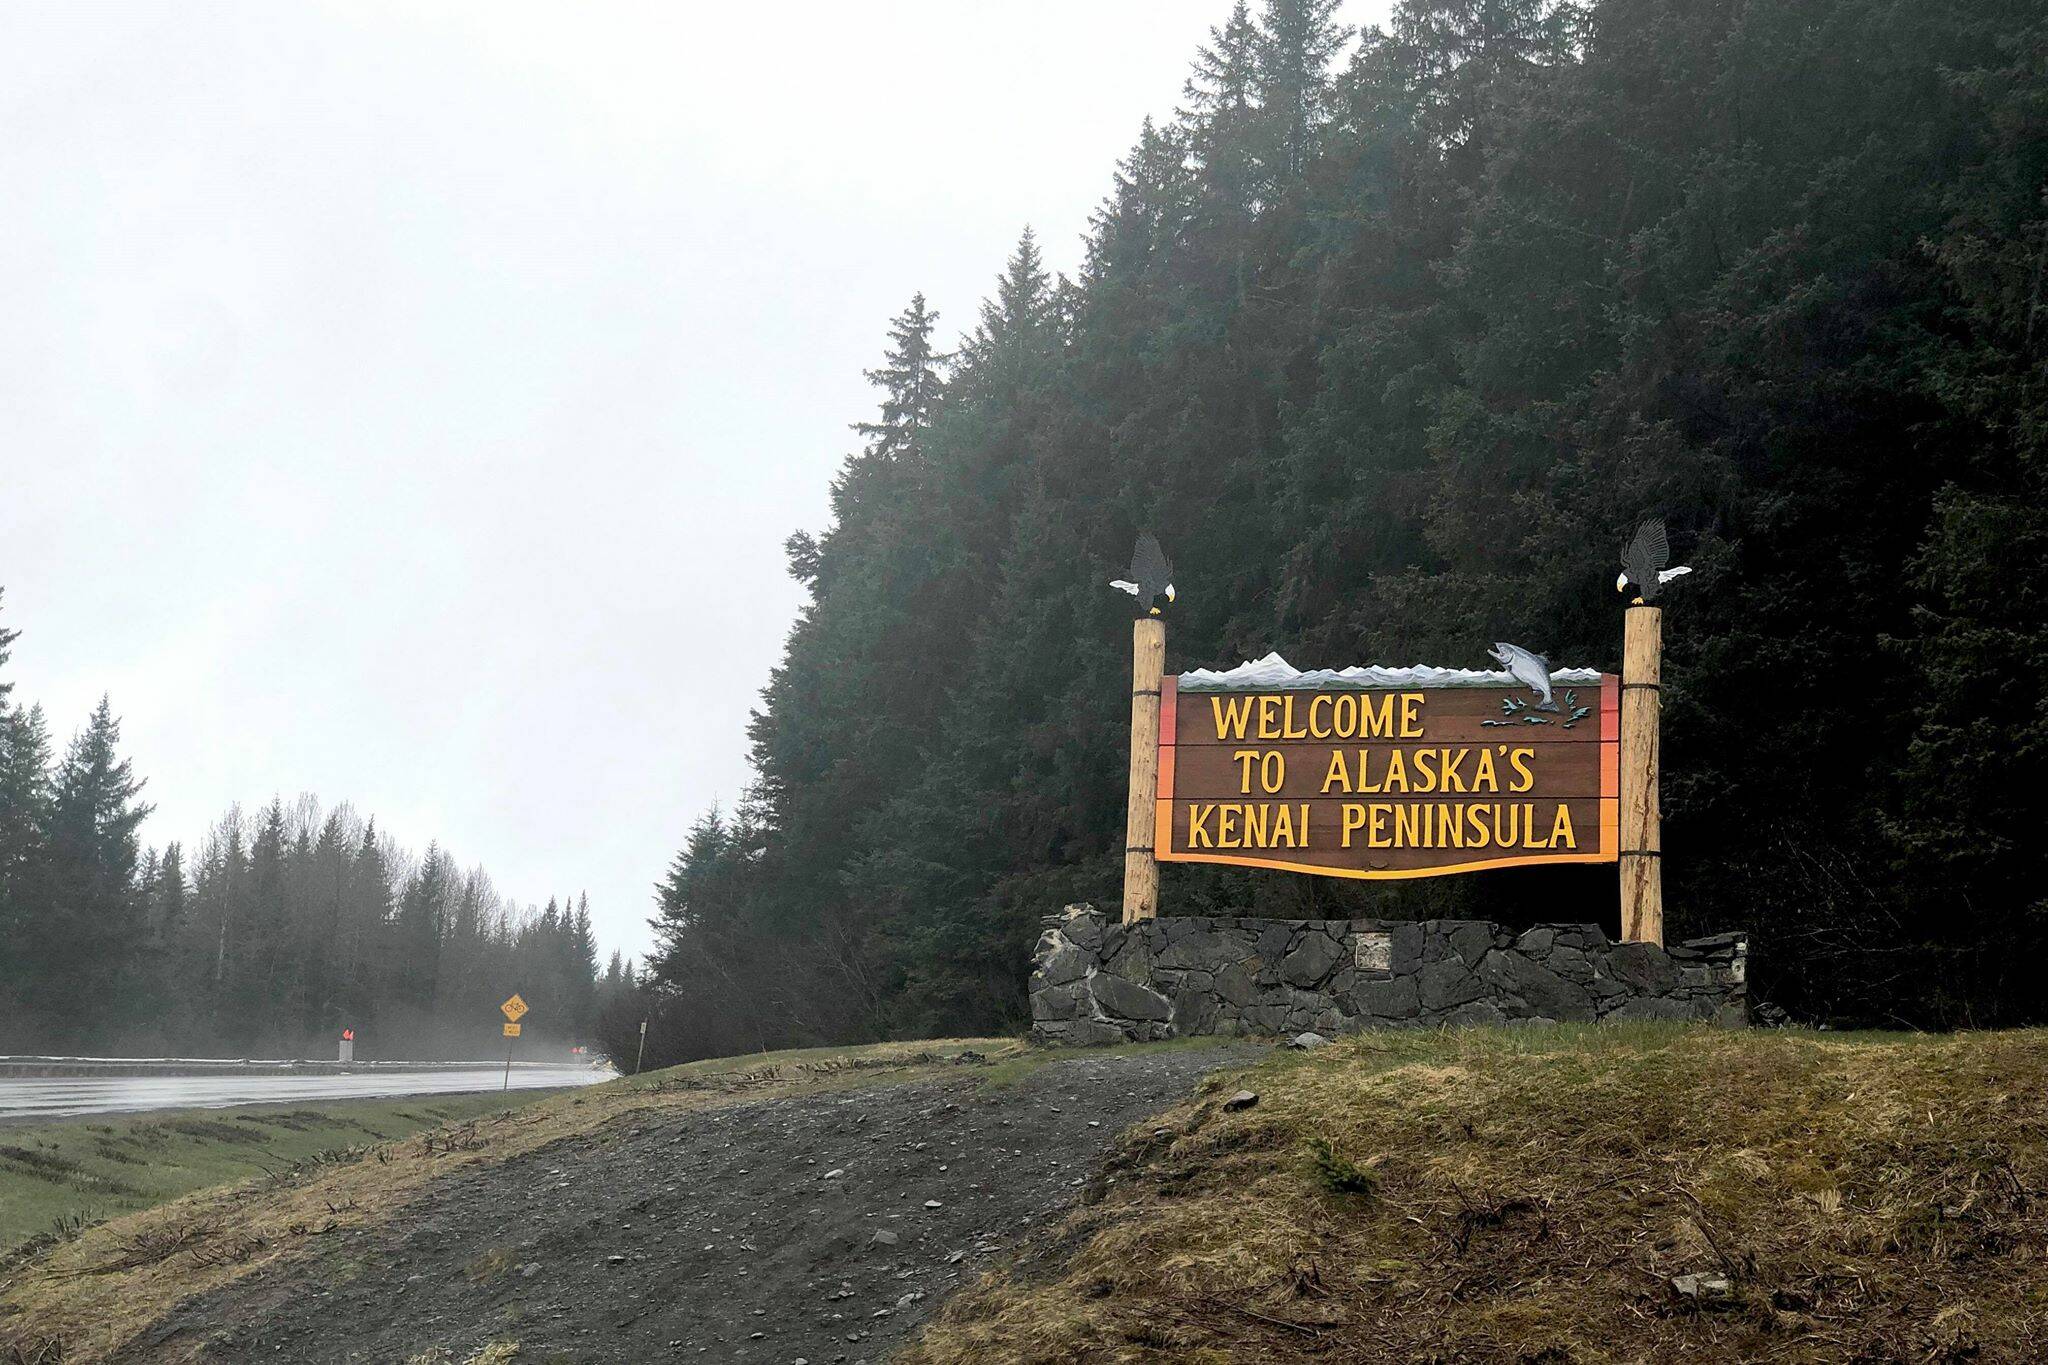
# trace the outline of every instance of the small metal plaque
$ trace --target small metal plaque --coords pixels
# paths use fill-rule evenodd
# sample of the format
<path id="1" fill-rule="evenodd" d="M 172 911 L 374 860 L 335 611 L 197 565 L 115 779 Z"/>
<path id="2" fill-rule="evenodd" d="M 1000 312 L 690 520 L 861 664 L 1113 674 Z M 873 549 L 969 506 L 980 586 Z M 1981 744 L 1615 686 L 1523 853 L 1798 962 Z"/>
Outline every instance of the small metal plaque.
<path id="1" fill-rule="evenodd" d="M 1360 932 L 1354 938 L 1355 967 L 1360 971 L 1383 972 L 1391 971 L 1392 934 L 1380 932 Z"/>

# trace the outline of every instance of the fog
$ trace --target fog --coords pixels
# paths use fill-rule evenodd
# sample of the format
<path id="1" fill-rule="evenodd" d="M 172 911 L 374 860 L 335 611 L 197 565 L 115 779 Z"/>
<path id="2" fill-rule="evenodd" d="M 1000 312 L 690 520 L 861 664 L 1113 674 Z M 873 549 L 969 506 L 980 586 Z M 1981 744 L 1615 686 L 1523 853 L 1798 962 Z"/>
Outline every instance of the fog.
<path id="1" fill-rule="evenodd" d="M 745 786 L 744 723 L 800 599 L 782 567 L 782 538 L 823 522 L 828 481 L 871 402 L 860 371 L 878 359 L 885 321 L 919 288 L 961 329 L 1023 226 L 1036 225 L 1054 267 L 1072 270 L 1087 217 L 1145 114 L 1171 112 L 1192 54 L 1224 0 L 1053 0 L 1027 7 L 920 3 L 701 8 L 664 5 L 11 5 L 0 10 L 0 184 L 0 583 L 16 646 L 17 700 L 44 702 L 60 741 L 108 691 L 156 811 L 143 837 L 192 843 L 227 804 L 310 793 L 355 805 L 416 848 L 435 838 L 524 901 L 588 890 L 604 948 L 645 949 L 649 890 L 694 814 Z"/>

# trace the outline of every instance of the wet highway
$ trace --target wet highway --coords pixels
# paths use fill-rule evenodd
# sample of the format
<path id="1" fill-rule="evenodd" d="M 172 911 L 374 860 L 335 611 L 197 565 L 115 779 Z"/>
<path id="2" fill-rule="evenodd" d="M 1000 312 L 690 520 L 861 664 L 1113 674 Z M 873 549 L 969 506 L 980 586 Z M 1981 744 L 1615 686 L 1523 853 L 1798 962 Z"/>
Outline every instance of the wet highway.
<path id="1" fill-rule="evenodd" d="M 504 1067 L 481 1064 L 477 1068 L 422 1071 L 385 1070 L 323 1075 L 229 1074 L 193 1076 L 49 1076 L 0 1079 L 0 1120 L 45 1119 L 183 1108 L 214 1108 L 253 1103 L 282 1102 L 310 1103 L 334 1099 L 494 1091 L 506 1084 Z M 555 1088 L 589 1085 L 615 1078 L 615 1072 L 578 1065 L 516 1065 L 509 1076 L 511 1089 Z"/>

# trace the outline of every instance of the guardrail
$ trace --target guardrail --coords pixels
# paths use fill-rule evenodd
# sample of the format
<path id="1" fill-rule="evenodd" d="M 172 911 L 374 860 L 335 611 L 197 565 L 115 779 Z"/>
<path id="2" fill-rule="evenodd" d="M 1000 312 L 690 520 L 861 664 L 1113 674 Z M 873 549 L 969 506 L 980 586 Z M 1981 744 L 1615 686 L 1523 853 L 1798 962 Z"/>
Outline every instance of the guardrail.
<path id="1" fill-rule="evenodd" d="M 327 1059 L 121 1058 L 45 1056 L 0 1056 L 0 1078 L 79 1076 L 137 1077 L 156 1076 L 368 1074 L 400 1072 L 431 1072 L 487 1069 L 503 1071 L 506 1064 L 503 1058 L 450 1062 L 360 1061 L 345 1063 Z M 557 1062 L 514 1061 L 513 1071 L 578 1067 L 587 1063 L 568 1060 Z"/>

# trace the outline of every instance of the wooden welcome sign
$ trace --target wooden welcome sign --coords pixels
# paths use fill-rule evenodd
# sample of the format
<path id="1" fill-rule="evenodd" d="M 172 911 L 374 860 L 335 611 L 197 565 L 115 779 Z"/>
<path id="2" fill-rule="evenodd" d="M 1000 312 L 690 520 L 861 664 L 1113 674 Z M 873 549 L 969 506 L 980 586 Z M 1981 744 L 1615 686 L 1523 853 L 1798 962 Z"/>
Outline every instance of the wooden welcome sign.
<path id="1" fill-rule="evenodd" d="M 1520 669 L 1500 673 L 1426 668 L 1297 673 L 1275 654 L 1227 673 L 1201 671 L 1160 680 L 1154 854 L 1161 861 L 1206 862 L 1355 878 L 1409 878 L 1540 863 L 1617 860 L 1620 689 L 1616 678 L 1582 669 L 1553 674 L 1542 661 L 1515 651 Z"/>
<path id="2" fill-rule="evenodd" d="M 1232 670 L 1165 675 L 1162 605 L 1177 600 L 1170 565 L 1153 535 L 1139 536 L 1128 576 L 1110 583 L 1135 598 L 1123 918 L 1128 923 L 1157 915 L 1161 861 L 1205 862 L 1352 878 L 1410 878 L 1541 863 L 1620 862 L 1621 935 L 1626 942 L 1663 942 L 1659 791 L 1662 612 L 1653 604 L 1663 586 L 1693 570 L 1673 565 L 1663 521 L 1642 521 L 1624 553 L 1616 586 L 1626 601 L 1622 678 L 1585 669 L 1554 671 L 1542 656 L 1501 641 L 1489 651 L 1500 671 L 1365 667 L 1302 673 L 1275 654 Z"/>

